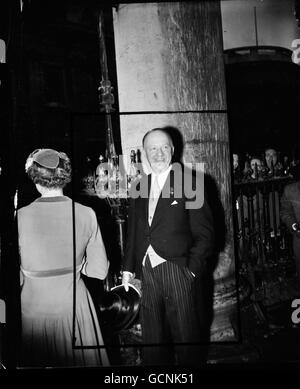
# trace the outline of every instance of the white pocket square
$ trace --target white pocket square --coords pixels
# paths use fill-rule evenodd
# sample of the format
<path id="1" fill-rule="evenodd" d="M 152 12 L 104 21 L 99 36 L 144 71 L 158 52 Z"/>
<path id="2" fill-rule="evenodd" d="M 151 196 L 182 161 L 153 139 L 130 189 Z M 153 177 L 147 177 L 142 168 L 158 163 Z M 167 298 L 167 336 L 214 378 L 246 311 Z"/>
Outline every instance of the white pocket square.
<path id="1" fill-rule="evenodd" d="M 175 205 L 179 203 L 175 200 L 171 203 L 171 205 Z"/>

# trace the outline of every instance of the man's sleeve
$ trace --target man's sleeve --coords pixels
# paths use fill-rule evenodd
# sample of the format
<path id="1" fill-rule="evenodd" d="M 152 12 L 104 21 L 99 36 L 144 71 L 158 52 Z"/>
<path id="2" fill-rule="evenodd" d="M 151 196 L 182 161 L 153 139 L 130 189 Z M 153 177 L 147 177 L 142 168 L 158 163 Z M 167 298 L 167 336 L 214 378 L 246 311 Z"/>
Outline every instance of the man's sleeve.
<path id="1" fill-rule="evenodd" d="M 197 209 L 189 209 L 189 216 L 190 228 L 194 243 L 190 249 L 189 254 L 189 270 L 197 276 L 202 274 L 206 266 L 207 262 L 215 253 L 215 237 L 213 217 L 211 210 L 205 198 L 204 199 L 203 204 L 201 208 Z"/>
<path id="2" fill-rule="evenodd" d="M 288 195 L 288 188 L 286 187 L 281 198 L 280 205 L 280 216 L 282 221 L 286 226 L 289 231 L 289 232 L 293 232 L 292 228 L 292 224 L 297 222 L 295 214 L 292 205 Z"/>

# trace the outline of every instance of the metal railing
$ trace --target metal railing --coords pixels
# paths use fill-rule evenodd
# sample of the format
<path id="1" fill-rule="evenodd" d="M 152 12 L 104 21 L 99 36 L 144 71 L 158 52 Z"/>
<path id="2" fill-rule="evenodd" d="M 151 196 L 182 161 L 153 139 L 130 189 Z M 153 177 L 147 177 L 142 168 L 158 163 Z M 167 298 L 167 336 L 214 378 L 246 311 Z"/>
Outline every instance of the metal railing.
<path id="1" fill-rule="evenodd" d="M 241 182 L 234 183 L 234 197 L 235 203 L 234 216 L 235 230 L 240 268 L 239 272 L 247 277 L 251 285 L 253 293 L 253 298 L 259 300 L 258 289 L 264 286 L 272 276 L 271 274 L 284 278 L 288 270 L 293 264 L 293 253 L 291 237 L 286 228 L 280 220 L 280 200 L 285 186 L 294 181 L 292 177 L 287 176 Z"/>

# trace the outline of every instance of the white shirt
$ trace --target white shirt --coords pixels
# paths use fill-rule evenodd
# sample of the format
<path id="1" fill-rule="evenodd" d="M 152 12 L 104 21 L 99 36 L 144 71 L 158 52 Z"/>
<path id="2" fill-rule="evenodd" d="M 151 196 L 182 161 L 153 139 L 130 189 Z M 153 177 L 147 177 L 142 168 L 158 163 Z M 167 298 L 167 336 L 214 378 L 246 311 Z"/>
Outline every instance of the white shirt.
<path id="1" fill-rule="evenodd" d="M 152 267 L 154 267 L 166 261 L 166 260 L 157 254 L 151 245 L 149 245 L 147 250 L 143 259 L 143 265 L 145 264 L 145 260 L 147 255 L 149 256 L 149 259 Z M 152 173 L 151 180 L 151 187 L 156 177 L 157 176 L 158 185 L 162 191 L 162 189 L 172 168 L 171 164 L 168 169 L 163 172 L 159 174 Z"/>
<path id="2" fill-rule="evenodd" d="M 151 186 L 154 181 L 155 177 L 156 175 L 157 177 L 158 183 L 161 189 L 162 189 L 170 172 L 172 168 L 172 165 L 170 165 L 167 170 L 159 174 L 152 173 L 151 180 Z"/>

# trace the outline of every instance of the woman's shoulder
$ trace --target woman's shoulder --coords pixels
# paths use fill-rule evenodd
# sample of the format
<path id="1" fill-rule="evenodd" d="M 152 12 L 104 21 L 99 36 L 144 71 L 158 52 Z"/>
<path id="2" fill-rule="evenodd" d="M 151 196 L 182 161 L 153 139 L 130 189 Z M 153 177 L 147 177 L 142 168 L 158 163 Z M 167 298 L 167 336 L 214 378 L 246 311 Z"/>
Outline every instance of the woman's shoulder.
<path id="1" fill-rule="evenodd" d="M 36 203 L 35 202 L 34 200 L 33 202 L 18 209 L 17 213 L 19 214 L 17 215 L 21 215 L 33 212 L 35 208 Z"/>
<path id="2" fill-rule="evenodd" d="M 90 217 L 94 215 L 95 214 L 94 210 L 90 207 L 86 205 L 84 205 L 78 202 L 74 201 L 75 211 L 81 213 L 82 215 L 86 215 Z"/>

